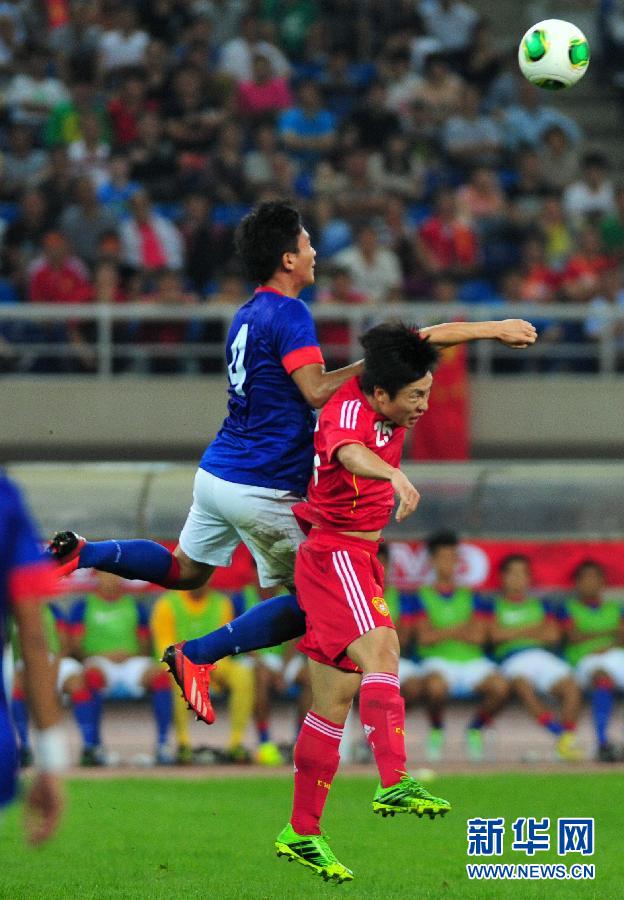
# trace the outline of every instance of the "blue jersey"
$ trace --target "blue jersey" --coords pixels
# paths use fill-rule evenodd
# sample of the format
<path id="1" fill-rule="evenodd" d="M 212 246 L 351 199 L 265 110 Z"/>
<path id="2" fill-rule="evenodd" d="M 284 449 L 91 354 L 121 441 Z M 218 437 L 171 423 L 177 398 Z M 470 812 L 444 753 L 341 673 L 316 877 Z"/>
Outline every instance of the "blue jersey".
<path id="1" fill-rule="evenodd" d="M 287 296 L 271 288 L 262 287 L 257 290 L 252 299 L 238 310 L 228 334 L 226 352 L 229 380 L 228 415 L 215 439 L 207 448 L 200 462 L 200 467 L 226 481 L 305 494 L 312 469 L 315 416 L 291 377 L 293 372 L 305 365 L 323 362 L 312 317 L 304 301 Z"/>

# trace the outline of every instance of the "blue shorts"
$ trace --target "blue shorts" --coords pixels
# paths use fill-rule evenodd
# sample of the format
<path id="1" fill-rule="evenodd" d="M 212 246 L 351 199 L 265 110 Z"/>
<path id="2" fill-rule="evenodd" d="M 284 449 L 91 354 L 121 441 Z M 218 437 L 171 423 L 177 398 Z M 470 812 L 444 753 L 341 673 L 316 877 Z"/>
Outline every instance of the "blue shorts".
<path id="1" fill-rule="evenodd" d="M 4 698 L 0 696 L 0 809 L 12 802 L 16 795 L 17 787 L 18 757 L 14 729 L 9 715 L 9 711 Z"/>

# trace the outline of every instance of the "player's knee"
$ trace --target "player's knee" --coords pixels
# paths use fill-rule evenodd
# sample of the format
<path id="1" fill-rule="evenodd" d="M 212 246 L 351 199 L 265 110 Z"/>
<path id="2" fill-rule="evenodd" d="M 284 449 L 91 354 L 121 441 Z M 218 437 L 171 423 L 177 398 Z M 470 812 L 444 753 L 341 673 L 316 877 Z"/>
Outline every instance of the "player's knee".
<path id="1" fill-rule="evenodd" d="M 104 675 L 101 670 L 95 667 L 90 667 L 84 671 L 84 677 L 86 686 L 90 691 L 97 692 L 102 691 L 106 685 L 106 681 Z"/>
<path id="2" fill-rule="evenodd" d="M 411 678 L 400 685 L 400 690 L 407 706 L 411 706 L 418 701 L 422 693 L 422 681 L 418 678 Z"/>
<path id="3" fill-rule="evenodd" d="M 498 701 L 503 701 L 509 698 L 510 692 L 510 686 L 506 679 L 496 673 L 488 679 L 485 692 L 492 698 Z"/>
<path id="4" fill-rule="evenodd" d="M 444 701 L 448 695 L 448 685 L 445 679 L 437 673 L 433 673 L 425 678 L 423 686 L 423 690 L 426 697 L 429 702 L 439 703 Z"/>
<path id="5" fill-rule="evenodd" d="M 373 629 L 364 636 L 358 649 L 363 665 L 359 663 L 365 672 L 382 672 L 394 674 L 398 673 L 400 650 L 398 639 L 395 630 L 388 628 L 382 627 Z"/>
<path id="6" fill-rule="evenodd" d="M 169 674 L 165 671 L 161 670 L 150 674 L 148 681 L 148 686 L 151 691 L 165 691 L 170 689 L 172 683 Z"/>

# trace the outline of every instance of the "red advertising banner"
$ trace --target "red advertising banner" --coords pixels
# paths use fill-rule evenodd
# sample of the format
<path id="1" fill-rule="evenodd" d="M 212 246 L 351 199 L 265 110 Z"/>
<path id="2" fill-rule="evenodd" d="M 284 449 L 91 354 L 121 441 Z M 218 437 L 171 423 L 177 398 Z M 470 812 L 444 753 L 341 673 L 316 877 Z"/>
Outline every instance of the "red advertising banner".
<path id="1" fill-rule="evenodd" d="M 592 559 L 605 567 L 608 587 L 624 587 L 624 541 L 519 541 L 475 540 L 463 542 L 460 546 L 460 562 L 458 580 L 468 586 L 495 590 L 498 586 L 498 567 L 503 558 L 512 553 L 525 554 L 532 562 L 534 586 L 538 589 L 561 590 L 571 588 L 574 569 L 584 560 Z M 391 580 L 400 589 L 411 589 L 434 580 L 426 549 L 421 542 L 392 542 L 391 547 Z"/>

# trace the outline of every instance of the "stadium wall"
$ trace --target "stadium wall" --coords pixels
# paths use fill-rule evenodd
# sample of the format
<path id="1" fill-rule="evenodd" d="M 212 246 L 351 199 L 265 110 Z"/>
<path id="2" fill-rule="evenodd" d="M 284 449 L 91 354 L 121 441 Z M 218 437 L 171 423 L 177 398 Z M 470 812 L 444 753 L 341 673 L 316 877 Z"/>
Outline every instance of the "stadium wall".
<path id="1" fill-rule="evenodd" d="M 95 459 L 195 459 L 205 443 L 215 435 L 225 412 L 225 383 L 221 375 L 201 378 L 167 378 L 98 380 L 91 378 L 44 379 L 4 378 L 0 395 L 0 460 Z M 475 377 L 471 380 L 472 415 L 471 420 L 473 455 L 477 458 L 567 457 L 620 456 L 624 440 L 624 421 L 621 380 L 616 377 L 548 376 L 519 377 L 509 378 Z"/>

